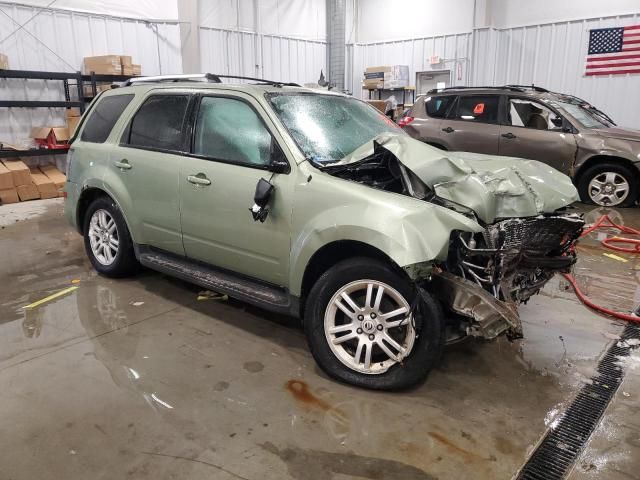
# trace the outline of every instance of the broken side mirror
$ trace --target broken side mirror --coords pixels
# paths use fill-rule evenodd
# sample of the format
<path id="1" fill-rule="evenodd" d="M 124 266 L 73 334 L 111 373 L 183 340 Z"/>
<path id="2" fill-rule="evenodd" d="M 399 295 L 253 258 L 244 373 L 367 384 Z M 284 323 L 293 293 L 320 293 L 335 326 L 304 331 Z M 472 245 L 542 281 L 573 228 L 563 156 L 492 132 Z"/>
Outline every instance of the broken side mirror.
<path id="1" fill-rule="evenodd" d="M 284 154 L 282 150 L 275 139 L 272 139 L 271 143 L 270 154 L 270 161 L 269 165 L 268 170 L 274 173 L 287 174 L 290 172 L 290 167 L 289 163 Z"/>
<path id="2" fill-rule="evenodd" d="M 254 221 L 260 221 L 262 224 L 266 219 L 269 213 L 268 204 L 275 188 L 268 180 L 262 178 L 257 182 L 254 198 L 254 204 L 250 209 Z"/>

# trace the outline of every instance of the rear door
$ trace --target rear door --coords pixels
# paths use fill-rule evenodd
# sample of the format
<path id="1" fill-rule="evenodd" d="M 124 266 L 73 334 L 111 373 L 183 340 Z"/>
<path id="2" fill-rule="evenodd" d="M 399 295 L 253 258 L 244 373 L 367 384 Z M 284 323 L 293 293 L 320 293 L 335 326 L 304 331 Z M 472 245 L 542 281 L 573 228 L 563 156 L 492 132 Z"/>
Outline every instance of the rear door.
<path id="1" fill-rule="evenodd" d="M 544 104 L 524 97 L 510 96 L 505 106 L 504 124 L 500 128 L 499 155 L 538 160 L 548 164 L 566 174 L 570 174 L 570 168 L 573 163 L 577 149 L 577 145 L 574 136 L 571 132 L 571 126 L 566 119 Z"/>
<path id="2" fill-rule="evenodd" d="M 406 124 L 403 128 L 409 135 L 426 143 L 431 144 L 436 146 L 440 145 L 440 126 L 444 118 L 456 99 L 456 95 L 441 95 L 433 96 L 419 97 L 412 110 L 411 116 L 413 119 L 410 123 Z"/>
<path id="3" fill-rule="evenodd" d="M 277 285 L 286 285 L 289 262 L 293 176 L 288 174 L 271 174 L 268 169 L 272 154 L 279 147 L 275 136 L 259 112 L 262 108 L 247 95 L 238 93 L 232 94 L 202 96 L 196 111 L 191 155 L 183 158 L 180 176 L 181 217 L 184 246 L 188 257 Z M 250 211 L 258 181 L 262 178 L 269 179 L 275 188 L 268 216 L 264 223 L 254 220 Z"/>
<path id="4" fill-rule="evenodd" d="M 497 154 L 499 149 L 499 137 L 500 133 L 499 118 L 500 95 L 495 94 L 459 95 L 455 104 L 449 111 L 447 117 L 440 123 L 440 141 L 448 150 L 457 151 L 464 151 L 488 154 Z"/>
<path id="5" fill-rule="evenodd" d="M 117 170 L 131 197 L 135 215 L 139 222 L 143 237 L 136 241 L 184 256 L 180 224 L 178 189 L 181 156 L 187 148 L 188 143 L 187 126 L 187 111 L 192 95 L 178 92 L 150 93 L 142 103 L 125 130 L 119 147 L 112 152 L 112 168 Z"/>

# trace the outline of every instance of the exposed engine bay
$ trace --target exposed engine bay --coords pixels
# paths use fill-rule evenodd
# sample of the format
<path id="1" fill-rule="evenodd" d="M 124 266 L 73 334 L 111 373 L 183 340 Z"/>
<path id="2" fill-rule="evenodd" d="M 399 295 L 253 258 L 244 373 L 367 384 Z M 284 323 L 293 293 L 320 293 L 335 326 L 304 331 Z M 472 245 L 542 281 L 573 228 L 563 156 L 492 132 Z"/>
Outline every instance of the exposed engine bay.
<path id="1" fill-rule="evenodd" d="M 522 337 L 521 323 L 517 311 L 517 305 L 525 302 L 536 293 L 558 272 L 568 272 L 576 260 L 575 246 L 584 226 L 582 215 L 571 213 L 565 208 L 533 216 L 498 218 L 489 223 L 485 222 L 469 207 L 436 195 L 437 185 L 429 186 L 399 160 L 396 155 L 374 140 L 373 154 L 357 162 L 325 167 L 326 172 L 338 177 L 390 192 L 407 195 L 454 210 L 473 219 L 484 228 L 484 232 L 473 234 L 469 232 L 453 231 L 450 238 L 449 251 L 446 261 L 435 264 L 429 279 L 420 285 L 438 298 L 449 311 L 450 325 L 462 335 L 472 335 L 491 339 L 505 332 L 511 338 Z M 535 199 L 535 192 L 531 191 L 526 193 Z"/>

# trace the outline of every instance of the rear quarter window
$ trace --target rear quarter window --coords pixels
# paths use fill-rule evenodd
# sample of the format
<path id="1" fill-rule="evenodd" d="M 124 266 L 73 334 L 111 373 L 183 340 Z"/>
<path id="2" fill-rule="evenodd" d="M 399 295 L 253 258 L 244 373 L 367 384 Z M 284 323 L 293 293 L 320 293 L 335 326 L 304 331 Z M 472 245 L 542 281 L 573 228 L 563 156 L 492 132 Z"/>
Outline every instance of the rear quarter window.
<path id="1" fill-rule="evenodd" d="M 425 100 L 425 106 L 426 112 L 429 117 L 438 118 L 444 118 L 447 112 L 455 99 L 455 96 L 439 96 L 437 97 L 427 97 Z"/>
<path id="2" fill-rule="evenodd" d="M 82 131 L 81 140 L 85 142 L 98 143 L 104 143 L 108 137 L 118 119 L 124 110 L 134 97 L 132 93 L 122 95 L 113 95 L 102 98 L 90 114 Z"/>

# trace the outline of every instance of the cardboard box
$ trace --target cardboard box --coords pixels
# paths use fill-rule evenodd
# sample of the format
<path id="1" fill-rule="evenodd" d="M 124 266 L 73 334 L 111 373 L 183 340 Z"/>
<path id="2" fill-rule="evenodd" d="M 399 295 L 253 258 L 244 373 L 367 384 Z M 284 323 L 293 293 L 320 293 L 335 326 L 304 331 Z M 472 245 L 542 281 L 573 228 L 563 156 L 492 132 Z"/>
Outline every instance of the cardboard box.
<path id="1" fill-rule="evenodd" d="M 101 83 L 96 85 L 96 94 L 111 89 L 111 83 L 110 83 L 105 84 Z M 93 92 L 92 87 L 90 84 L 84 84 L 83 88 L 84 90 L 84 95 L 85 97 L 89 97 L 93 96 Z"/>
<path id="2" fill-rule="evenodd" d="M 68 118 L 67 119 L 67 129 L 71 138 L 74 135 L 78 125 L 81 119 L 80 117 L 70 117 Z"/>
<path id="3" fill-rule="evenodd" d="M 68 148 L 68 141 L 70 137 L 68 128 L 66 127 L 38 127 L 32 128 L 31 136 L 39 146 L 49 149 L 63 149 Z"/>
<path id="4" fill-rule="evenodd" d="M 9 68 L 8 57 L 5 55 L 4 54 L 0 54 L 0 69 L 3 69 L 8 70 Z"/>
<path id="5" fill-rule="evenodd" d="M 120 56 L 120 59 L 122 67 L 129 66 L 133 65 L 132 64 L 132 57 L 123 55 L 124 56 Z"/>
<path id="6" fill-rule="evenodd" d="M 400 88 L 409 86 L 409 67 L 406 65 L 395 65 L 390 68 L 390 70 L 384 73 L 384 88 Z"/>
<path id="7" fill-rule="evenodd" d="M 136 76 L 140 76 L 141 74 L 141 65 L 137 65 L 135 64 L 133 65 L 125 66 L 121 67 L 123 68 L 122 73 L 124 75 Z"/>
<path id="8" fill-rule="evenodd" d="M 55 184 L 58 189 L 64 188 L 66 182 L 66 178 L 65 174 L 61 172 L 53 165 L 46 165 L 40 167 L 40 171 L 45 175 Z"/>
<path id="9" fill-rule="evenodd" d="M 372 89 L 375 88 L 383 88 L 384 77 L 386 72 L 391 72 L 391 67 L 387 66 L 380 66 L 378 67 L 368 67 L 365 69 L 363 85 L 365 89 L 366 88 Z"/>
<path id="10" fill-rule="evenodd" d="M 98 74 L 103 74 L 120 75 L 122 72 L 121 56 L 117 55 L 103 55 L 105 56 L 84 57 L 83 64 L 83 70 L 86 75 L 92 72 Z"/>
<path id="11" fill-rule="evenodd" d="M 13 186 L 16 187 L 31 184 L 31 181 L 29 169 L 26 164 L 19 160 L 4 160 L 3 163 L 6 168 L 11 172 L 13 181 Z"/>
<path id="12" fill-rule="evenodd" d="M 67 108 L 65 112 L 66 116 L 66 118 L 81 117 L 81 113 L 79 108 L 75 107 L 70 107 L 72 108 Z"/>
<path id="13" fill-rule="evenodd" d="M 19 198 L 17 192 L 15 188 L 6 189 L 0 190 L 0 204 L 8 204 L 15 203 L 19 202 Z"/>
<path id="14" fill-rule="evenodd" d="M 12 173 L 0 162 L 0 190 L 4 190 L 13 188 L 14 186 Z"/>
<path id="15" fill-rule="evenodd" d="M 33 183 L 37 188 L 41 199 L 55 198 L 59 196 L 58 189 L 54 182 L 50 179 L 43 173 L 39 170 L 35 169 L 31 169 L 31 178 Z"/>
<path id="16" fill-rule="evenodd" d="M 367 103 L 371 104 L 373 106 L 378 110 L 384 114 L 386 109 L 386 104 L 388 103 L 384 100 L 367 100 Z"/>
<path id="17" fill-rule="evenodd" d="M 18 196 L 20 201 L 24 201 L 37 199 L 41 198 L 37 187 L 33 183 L 26 185 L 21 185 L 16 188 Z"/>

